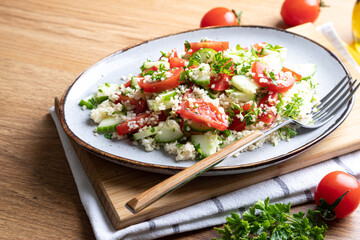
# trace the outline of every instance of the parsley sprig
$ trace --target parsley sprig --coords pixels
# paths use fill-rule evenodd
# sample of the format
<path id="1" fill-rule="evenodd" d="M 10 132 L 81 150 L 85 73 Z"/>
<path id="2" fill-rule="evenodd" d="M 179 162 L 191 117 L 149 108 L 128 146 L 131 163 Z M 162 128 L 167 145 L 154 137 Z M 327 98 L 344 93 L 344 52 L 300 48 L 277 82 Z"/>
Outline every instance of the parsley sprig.
<path id="1" fill-rule="evenodd" d="M 275 51 L 279 53 L 281 52 L 281 48 L 282 50 L 283 48 L 284 47 L 277 45 L 274 46 L 269 43 L 267 43 L 265 47 L 265 49 L 272 50 L 270 51 Z"/>
<path id="2" fill-rule="evenodd" d="M 309 209 L 306 215 L 302 211 L 294 214 L 290 214 L 291 203 L 286 204 L 280 203 L 270 204 L 269 197 L 264 201 L 260 200 L 252 207 L 242 215 L 242 219 L 237 213 L 231 213 L 231 216 L 226 218 L 227 223 L 221 228 L 214 228 L 221 236 L 221 240 L 246 239 L 256 239 L 260 240 L 275 239 L 279 240 L 296 239 L 304 240 L 309 239 L 319 240 L 323 239 L 327 228 L 326 224 L 318 220 L 319 211 Z"/>
<path id="3" fill-rule="evenodd" d="M 214 55 L 212 64 L 211 65 L 212 71 L 217 74 L 224 73 L 229 75 L 233 75 L 233 74 L 230 69 L 232 67 L 233 63 L 230 58 L 224 56 L 222 52 L 219 52 Z"/>

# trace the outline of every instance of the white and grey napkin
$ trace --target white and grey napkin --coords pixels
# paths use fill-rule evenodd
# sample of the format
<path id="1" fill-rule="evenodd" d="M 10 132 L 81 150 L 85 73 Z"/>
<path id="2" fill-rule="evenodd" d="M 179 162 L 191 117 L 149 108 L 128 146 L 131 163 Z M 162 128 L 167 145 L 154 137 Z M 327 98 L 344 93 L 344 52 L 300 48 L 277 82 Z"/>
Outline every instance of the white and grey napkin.
<path id="1" fill-rule="evenodd" d="M 359 179 L 360 177 L 360 151 L 355 152 L 342 156 L 284 175 L 217 197 L 141 223 L 119 230 L 114 229 L 103 208 L 90 181 L 67 136 L 64 132 L 56 115 L 53 106 L 50 110 L 51 115 L 55 123 L 68 161 L 78 189 L 81 200 L 90 220 L 95 235 L 98 240 L 133 239 L 153 239 L 182 232 L 190 231 L 207 227 L 214 226 L 225 223 L 225 218 L 232 212 L 238 212 L 240 215 L 258 200 L 270 197 L 272 202 L 287 202 L 291 201 L 292 205 L 308 202 L 313 200 L 314 189 L 323 176 L 330 172 L 337 170 L 345 171 Z M 343 46 L 334 29 L 333 25 L 331 23 L 322 25 L 318 28 L 334 45 L 349 62 L 356 64 Z"/>

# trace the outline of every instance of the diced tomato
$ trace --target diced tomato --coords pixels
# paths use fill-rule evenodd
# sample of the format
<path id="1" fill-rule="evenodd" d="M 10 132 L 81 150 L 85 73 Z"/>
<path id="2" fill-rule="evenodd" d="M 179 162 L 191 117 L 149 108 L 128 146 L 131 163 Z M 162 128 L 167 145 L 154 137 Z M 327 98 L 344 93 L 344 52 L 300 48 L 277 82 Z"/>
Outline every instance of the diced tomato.
<path id="1" fill-rule="evenodd" d="M 190 49 L 193 51 L 187 51 L 186 46 L 185 49 L 186 52 L 191 54 L 203 48 L 210 48 L 218 52 L 221 51 L 223 51 L 229 49 L 229 42 L 225 42 L 209 41 L 205 41 L 201 42 L 196 42 L 190 43 Z"/>
<path id="2" fill-rule="evenodd" d="M 244 130 L 246 125 L 246 121 L 240 121 L 240 119 L 236 117 L 234 117 L 231 122 L 231 123 L 228 128 L 230 130 L 234 130 L 239 132 L 240 131 Z"/>
<path id="3" fill-rule="evenodd" d="M 302 77 L 303 76 L 285 67 L 283 67 L 282 70 L 284 72 L 291 72 L 294 77 L 295 77 L 296 81 L 300 81 Z"/>
<path id="4" fill-rule="evenodd" d="M 180 79 L 181 72 L 185 71 L 181 68 L 176 68 L 169 71 L 172 75 L 168 78 L 162 81 L 150 82 L 144 82 L 144 77 L 140 78 L 139 85 L 144 91 L 145 92 L 159 92 L 171 89 L 176 87 L 181 84 Z"/>
<path id="5" fill-rule="evenodd" d="M 123 104 L 128 101 L 129 103 L 135 107 L 134 111 L 137 115 L 138 114 L 142 113 L 147 110 L 147 105 L 145 100 L 143 99 L 139 99 L 139 100 L 132 98 L 129 97 L 124 95 L 118 95 L 118 101 L 117 99 L 114 103 L 116 104 L 119 103 Z"/>
<path id="6" fill-rule="evenodd" d="M 150 71 L 158 71 L 158 68 L 155 66 L 153 66 L 149 68 L 144 70 L 143 73 L 139 74 L 138 78 L 139 77 L 141 77 L 146 73 Z"/>
<path id="7" fill-rule="evenodd" d="M 163 111 L 161 114 L 157 115 L 155 113 L 147 112 L 139 115 L 135 118 L 122 123 L 117 126 L 116 128 L 119 135 L 122 135 L 134 132 L 145 126 L 152 126 L 156 125 L 160 122 L 165 120 L 166 119 L 166 115 Z"/>
<path id="8" fill-rule="evenodd" d="M 217 91 L 223 91 L 229 88 L 230 86 L 229 82 L 231 78 L 232 77 L 227 74 L 222 73 L 217 76 L 215 76 L 211 77 L 210 84 L 210 88 Z"/>
<path id="9" fill-rule="evenodd" d="M 181 103 L 181 107 L 179 113 L 182 118 L 191 120 L 198 123 L 204 124 L 217 129 L 223 132 L 228 126 L 228 117 L 225 113 L 221 112 L 218 108 L 211 103 L 206 102 L 201 99 L 197 99 L 191 103 L 191 108 L 188 100 Z"/>
<path id="10" fill-rule="evenodd" d="M 131 80 L 130 80 L 124 84 L 124 87 L 131 87 Z"/>
<path id="11" fill-rule="evenodd" d="M 260 86 L 265 88 L 266 87 L 268 91 L 278 92 L 282 93 L 287 91 L 293 86 L 295 82 L 295 78 L 291 73 L 287 72 L 276 72 L 274 73 L 275 81 L 265 75 L 266 70 L 269 74 L 272 70 L 269 67 L 257 61 L 255 62 L 254 62 L 251 69 L 252 73 L 254 73 L 254 79 Z"/>
<path id="12" fill-rule="evenodd" d="M 179 68 L 185 67 L 187 64 L 188 62 L 189 61 L 181 58 L 175 57 L 169 57 L 170 69 L 172 69 L 176 67 Z"/>
<path id="13" fill-rule="evenodd" d="M 268 94 L 260 100 L 259 105 L 259 107 L 262 107 L 263 111 L 265 111 L 258 116 L 259 120 L 268 124 L 273 122 L 276 118 L 277 114 L 269 108 L 276 105 L 278 100 L 278 93 L 274 92 L 275 93 Z"/>
<path id="14" fill-rule="evenodd" d="M 169 53 L 168 55 L 167 53 L 165 57 L 169 57 L 168 58 L 172 57 L 176 57 L 177 59 L 178 55 L 176 49 L 172 49 Z"/>
<path id="15" fill-rule="evenodd" d="M 278 97 L 278 93 L 276 92 L 271 92 L 273 93 L 269 93 L 265 96 L 259 101 L 259 107 L 261 104 L 265 104 L 271 106 L 276 106 L 277 102 L 279 98 Z"/>
<path id="16" fill-rule="evenodd" d="M 240 131 L 244 130 L 246 125 L 246 121 L 240 121 L 240 119 L 236 117 L 233 117 L 231 123 L 228 128 L 230 130 Z M 245 115 L 245 112 L 251 110 L 251 105 L 250 103 L 246 103 L 242 108 L 243 111 L 242 114 Z M 240 113 L 240 110 L 233 110 L 234 114 L 236 115 Z"/>
<path id="17" fill-rule="evenodd" d="M 254 47 L 256 51 L 260 52 L 266 44 L 266 42 L 260 42 L 262 43 L 257 43 L 252 46 Z"/>

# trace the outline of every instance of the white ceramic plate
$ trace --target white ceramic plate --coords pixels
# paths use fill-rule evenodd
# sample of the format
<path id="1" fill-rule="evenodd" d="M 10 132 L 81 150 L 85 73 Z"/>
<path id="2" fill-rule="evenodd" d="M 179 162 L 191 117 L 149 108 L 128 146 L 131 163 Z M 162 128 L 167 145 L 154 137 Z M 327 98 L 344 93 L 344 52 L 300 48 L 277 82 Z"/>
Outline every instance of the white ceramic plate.
<path id="1" fill-rule="evenodd" d="M 118 141 L 109 140 L 102 136 L 95 137 L 93 131 L 95 124 L 89 119 L 89 111 L 84 111 L 77 105 L 81 99 L 95 92 L 99 83 L 123 83 L 121 76 L 131 74 L 136 74 L 140 72 L 139 68 L 146 59 L 158 59 L 161 51 L 167 51 L 175 48 L 183 52 L 185 41 L 194 42 L 198 41 L 205 37 L 217 41 L 229 41 L 231 49 L 238 44 L 242 46 L 248 46 L 258 42 L 268 42 L 274 45 L 280 45 L 288 48 L 288 55 L 284 66 L 290 66 L 303 63 L 313 63 L 317 65 L 316 77 L 320 83 L 318 93 L 321 98 L 345 76 L 349 74 L 343 64 L 333 53 L 309 39 L 286 31 L 267 27 L 255 26 L 234 26 L 229 27 L 209 28 L 189 31 L 162 37 L 142 43 L 115 53 L 103 59 L 82 73 L 67 90 L 60 103 L 60 120 L 65 131 L 70 137 L 87 150 L 106 159 L 127 166 L 148 171 L 172 174 L 192 165 L 195 161 L 176 162 L 174 156 L 170 155 L 163 151 L 146 152 L 142 147 L 131 144 L 128 140 Z M 336 116 L 333 120 L 321 128 L 313 130 L 300 129 L 298 135 L 289 142 L 282 141 L 275 147 L 271 144 L 266 144 L 262 147 L 253 151 L 241 153 L 237 158 L 230 158 L 209 171 L 204 175 L 224 175 L 240 173 L 255 170 L 279 163 L 293 157 L 314 145 L 323 139 L 341 124 L 350 112 L 353 102 L 353 98 Z"/>

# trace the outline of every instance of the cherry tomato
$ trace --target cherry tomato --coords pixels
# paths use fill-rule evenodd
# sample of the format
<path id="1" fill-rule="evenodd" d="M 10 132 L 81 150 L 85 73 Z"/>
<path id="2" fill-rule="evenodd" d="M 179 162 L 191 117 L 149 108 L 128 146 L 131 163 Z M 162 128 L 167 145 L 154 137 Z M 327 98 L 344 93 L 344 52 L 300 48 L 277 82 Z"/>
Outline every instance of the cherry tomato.
<path id="1" fill-rule="evenodd" d="M 292 73 L 293 77 L 295 77 L 296 81 L 300 81 L 302 77 L 301 75 L 285 67 L 283 67 L 282 70 L 284 72 L 288 72 L 288 71 Z"/>
<path id="2" fill-rule="evenodd" d="M 210 48 L 218 52 L 221 51 L 223 51 L 229 49 L 229 42 L 225 42 L 209 41 L 204 41 L 202 42 L 197 42 L 189 43 L 190 45 L 190 50 L 188 50 L 186 44 L 185 45 L 185 51 L 189 54 L 195 53 L 197 51 L 203 48 Z"/>
<path id="3" fill-rule="evenodd" d="M 318 185 L 315 190 L 315 200 L 318 205 L 320 205 L 319 202 L 320 199 L 324 199 L 328 204 L 331 204 L 343 194 L 347 191 L 349 191 L 340 202 L 334 209 L 337 218 L 343 218 L 347 216 L 353 212 L 358 208 L 360 201 L 360 184 L 358 180 L 354 177 L 344 172 L 340 171 L 335 171 L 328 174 L 322 179 Z"/>
<path id="4" fill-rule="evenodd" d="M 119 135 L 122 135 L 134 132 L 145 126 L 152 126 L 156 125 L 160 122 L 165 120 L 166 118 L 166 114 L 162 112 L 158 115 L 152 112 L 146 112 L 137 116 L 133 119 L 129 120 L 118 125 L 116 128 Z"/>
<path id="5" fill-rule="evenodd" d="M 266 70 L 269 74 L 272 70 L 269 67 L 257 61 L 255 62 L 254 62 L 251 68 L 252 73 L 254 73 L 254 79 L 260 86 L 265 88 L 266 87 L 268 91 L 277 92 L 282 93 L 287 91 L 293 86 L 295 82 L 295 78 L 292 74 L 291 72 L 278 72 L 274 73 L 274 75 L 275 81 L 270 78 L 266 76 L 265 72 Z"/>
<path id="6" fill-rule="evenodd" d="M 144 91 L 145 92 L 159 92 L 171 89 L 176 87 L 182 83 L 179 81 L 181 73 L 184 71 L 182 68 L 176 68 L 169 71 L 172 75 L 168 78 L 162 81 L 148 82 L 144 82 L 144 77 L 140 78 L 139 85 Z"/>
<path id="7" fill-rule="evenodd" d="M 261 99 L 259 103 L 259 107 L 261 107 L 266 111 L 262 113 L 258 116 L 258 118 L 259 120 L 268 124 L 272 123 L 276 118 L 277 114 L 271 110 L 269 108 L 273 106 L 276 106 L 278 99 L 278 94 L 279 93 L 275 92 L 270 94 L 269 93 Z"/>
<path id="8" fill-rule="evenodd" d="M 239 24 L 239 18 L 233 11 L 223 7 L 216 7 L 207 12 L 203 17 L 200 24 L 200 27 L 216 26 L 237 25 Z"/>
<path id="9" fill-rule="evenodd" d="M 313 22 L 318 18 L 320 11 L 320 1 L 318 0 L 285 0 L 282 6 L 281 11 L 281 15 L 283 19 L 288 25 L 293 26 L 299 25 L 302 24 L 309 22 Z"/>
<path id="10" fill-rule="evenodd" d="M 139 114 L 147 110 L 147 105 L 145 100 L 143 99 L 139 99 L 139 100 L 132 98 L 129 97 L 124 95 L 118 95 L 118 100 L 117 100 L 114 102 L 115 104 L 119 103 L 123 104 L 128 101 L 129 103 L 135 107 L 134 112 L 137 114 Z"/>
<path id="11" fill-rule="evenodd" d="M 211 103 L 206 102 L 200 99 L 196 99 L 196 100 L 192 102 L 191 106 L 188 100 L 181 103 L 181 107 L 179 111 L 180 116 L 185 119 L 188 119 L 201 124 L 204 124 L 222 131 L 226 130 L 228 126 L 228 118 L 226 114 L 222 112 L 215 106 Z"/>

